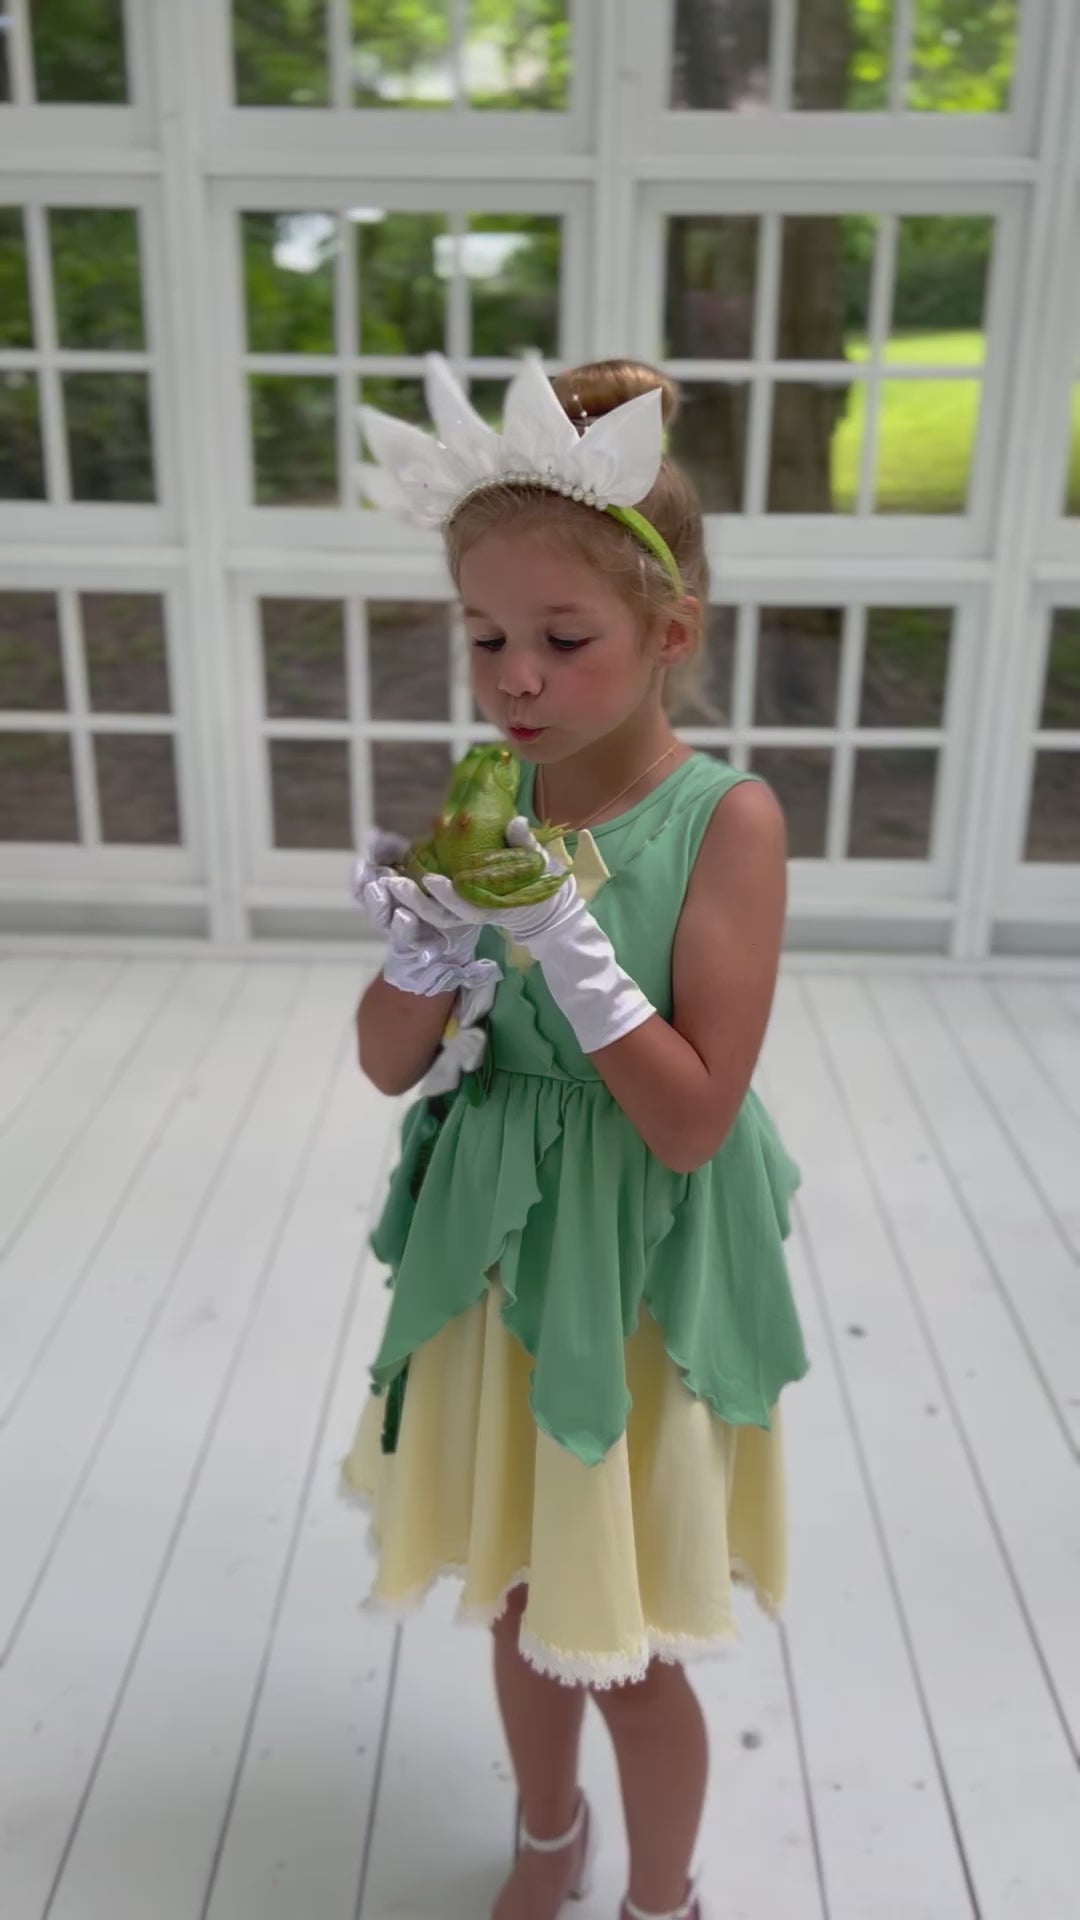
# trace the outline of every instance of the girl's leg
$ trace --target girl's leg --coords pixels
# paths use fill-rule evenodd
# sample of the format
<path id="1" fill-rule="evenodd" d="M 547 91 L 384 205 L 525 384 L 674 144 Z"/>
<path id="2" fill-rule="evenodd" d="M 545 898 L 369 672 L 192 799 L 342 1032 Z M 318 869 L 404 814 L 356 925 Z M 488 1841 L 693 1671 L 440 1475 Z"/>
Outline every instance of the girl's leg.
<path id="1" fill-rule="evenodd" d="M 572 1828 L 579 1804 L 578 1757 L 586 1693 L 539 1675 L 521 1656 L 517 1641 L 528 1590 L 520 1587 L 511 1595 L 506 1612 L 493 1628 L 496 1690 L 527 1831 L 538 1840 L 558 1838 Z M 582 1867 L 585 1835 L 577 1845 L 557 1854 L 522 1851 L 494 1910 L 493 1920 L 547 1920 L 559 1912 Z"/>
<path id="2" fill-rule="evenodd" d="M 705 1795 L 708 1764 L 707 1736 L 700 1706 L 682 1667 L 654 1661 L 641 1684 L 596 1691 L 593 1697 L 608 1726 L 616 1753 L 630 1845 L 630 1899 L 646 1913 L 665 1914 L 675 1911 L 685 1902 Z"/>

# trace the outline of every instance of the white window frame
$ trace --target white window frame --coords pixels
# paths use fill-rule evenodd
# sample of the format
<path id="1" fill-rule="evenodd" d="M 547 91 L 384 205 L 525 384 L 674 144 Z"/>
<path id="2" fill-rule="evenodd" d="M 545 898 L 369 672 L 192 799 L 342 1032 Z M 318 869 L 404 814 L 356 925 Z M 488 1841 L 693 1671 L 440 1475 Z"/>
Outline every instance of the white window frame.
<path id="1" fill-rule="evenodd" d="M 1002 921 L 1080 921 L 1080 859 L 1074 862 L 1026 861 L 1025 854 L 1029 809 L 1037 754 L 1041 752 L 1071 752 L 1080 767 L 1080 729 L 1039 729 L 1053 614 L 1059 607 L 1080 610 L 1080 573 L 1074 583 L 1042 584 L 1032 594 L 1027 642 L 1012 729 L 1012 748 L 1006 760 L 1007 776 L 1003 831 L 995 890 L 997 918 Z"/>
<path id="2" fill-rule="evenodd" d="M 696 170 L 716 171 L 729 180 L 733 161 L 788 179 L 816 159 L 854 167 L 861 181 L 895 179 L 897 159 L 917 173 L 940 172 L 944 163 L 960 162 L 984 172 L 986 164 L 1019 159 L 1031 153 L 1036 140 L 1042 69 L 1054 0 L 1018 0 L 1025 13 L 1008 110 L 990 115 L 908 111 L 903 104 L 915 10 L 914 0 L 894 0 L 889 110 L 814 112 L 787 107 L 794 61 L 798 0 L 775 0 L 769 64 L 769 112 L 670 108 L 674 10 L 663 4 L 642 9 L 642 30 L 646 36 L 641 95 L 641 122 L 647 146 L 669 166 L 692 159 Z M 868 151 L 867 130 L 873 133 L 873 147 Z"/>
<path id="3" fill-rule="evenodd" d="M 10 184 L 0 171 L 0 204 L 26 209 L 28 277 L 36 347 L 0 356 L 3 364 L 40 368 L 41 426 L 46 476 L 60 475 L 60 501 L 0 501 L 0 541 L 16 543 L 109 543 L 136 548 L 177 540 L 181 527 L 176 408 L 180 401 L 172 375 L 178 314 L 169 296 L 163 240 L 162 201 L 157 182 L 105 173 L 98 155 L 97 171 L 83 174 L 28 173 Z M 130 209 L 136 218 L 142 268 L 144 348 L 130 351 L 62 348 L 56 340 L 51 264 L 45 208 Z M 58 385 L 63 371 L 145 372 L 149 396 L 156 503 L 148 504 L 79 502 L 69 496 L 67 442 Z"/>
<path id="4" fill-rule="evenodd" d="M 586 351 L 586 303 L 590 234 L 588 194 L 573 183 L 506 182 L 502 180 L 480 178 L 453 182 L 365 181 L 363 189 L 329 178 L 287 184 L 262 180 L 219 182 L 215 190 L 214 258 L 219 287 L 236 290 L 223 317 L 220 400 L 228 455 L 227 492 L 232 539 L 241 547 L 332 548 L 379 553 L 389 544 L 406 552 L 438 553 L 438 540 L 381 514 L 358 507 L 271 507 L 254 505 L 251 430 L 248 402 L 240 215 L 243 211 L 320 211 L 343 214 L 377 183 L 378 204 L 388 212 L 549 214 L 563 219 L 563 241 L 559 331 L 565 360 L 581 359 Z M 356 384 L 352 368 L 364 360 L 343 332 L 352 323 L 349 300 L 337 300 L 335 352 L 327 356 L 258 355 L 267 367 L 301 377 L 307 372 L 338 377 L 338 466 L 359 461 L 361 451 L 350 408 L 341 397 Z M 416 378 L 423 372 L 420 358 L 377 361 L 378 372 Z M 512 375 L 513 361 L 469 358 L 480 377 Z M 452 300 L 447 303 L 451 334 L 454 330 Z"/>
<path id="5" fill-rule="evenodd" d="M 5 842 L 0 870 L 0 898 L 80 897 L 89 883 L 97 895 L 120 899 L 132 896 L 146 904 L 192 900 L 204 873 L 206 840 L 205 787 L 200 764 L 191 653 L 182 638 L 191 630 L 183 574 L 147 558 L 114 559 L 95 575 L 85 560 L 57 557 L 44 564 L 39 560 L 6 561 L 0 573 L 0 591 L 49 593 L 57 596 L 61 646 L 69 708 L 52 713 L 3 712 L 0 733 L 72 735 L 73 783 L 81 843 Z M 171 702 L 170 714 L 115 714 L 91 708 L 80 642 L 79 593 L 150 593 L 161 597 Z M 166 736 L 173 738 L 180 842 L 174 845 L 129 845 L 102 841 L 87 736 L 97 733 L 129 737 Z"/>
<path id="6" fill-rule="evenodd" d="M 363 110 L 350 105 L 344 59 L 349 37 L 347 0 L 327 0 L 329 44 L 328 105 L 317 107 L 236 107 L 229 17 L 216 0 L 183 0 L 200 13 L 208 49 L 208 120 L 211 172 L 250 171 L 257 176 L 278 169 L 282 150 L 297 158 L 292 174 L 312 168 L 318 173 L 353 170 L 361 157 L 365 175 L 389 158 L 396 176 L 430 180 L 434 163 L 444 179 L 444 162 L 467 157 L 470 169 L 486 154 L 496 169 L 512 153 L 514 168 L 531 157 L 543 179 L 552 178 L 551 154 L 586 156 L 589 144 L 589 104 L 593 92 L 597 43 L 596 9 L 591 0 L 568 0 L 573 35 L 569 109 L 526 115 L 498 110 L 470 112 L 461 108 Z M 454 62 L 459 57 L 466 0 L 449 0 Z"/>
<path id="7" fill-rule="evenodd" d="M 994 219 L 997 225 L 986 292 L 986 356 L 980 376 L 982 391 L 972 459 L 967 513 L 954 515 L 857 514 L 814 515 L 755 513 L 709 516 L 724 549 L 739 558 L 759 558 L 780 546 L 793 556 L 824 557 L 841 565 L 853 555 L 894 561 L 913 552 L 940 559 L 978 557 L 989 551 L 994 500 L 993 469 L 1000 451 L 1009 386 L 1010 293 L 1022 268 L 1022 195 L 1017 189 L 940 186 L 932 193 L 923 186 L 714 185 L 698 182 L 646 184 L 641 191 L 637 283 L 642 290 L 633 349 L 647 359 L 658 360 L 662 350 L 664 233 L 667 218 L 708 214 L 761 217 L 754 355 L 747 363 L 703 360 L 672 363 L 689 378 L 727 378 L 752 384 L 748 462 L 750 490 L 761 490 L 767 478 L 771 404 L 766 404 L 770 380 L 838 379 L 831 363 L 768 360 L 768 348 L 775 338 L 780 291 L 780 226 L 783 216 L 877 214 L 894 221 L 906 215 L 973 215 Z M 890 292 L 877 274 L 874 300 Z M 882 378 L 899 377 L 884 367 Z"/>

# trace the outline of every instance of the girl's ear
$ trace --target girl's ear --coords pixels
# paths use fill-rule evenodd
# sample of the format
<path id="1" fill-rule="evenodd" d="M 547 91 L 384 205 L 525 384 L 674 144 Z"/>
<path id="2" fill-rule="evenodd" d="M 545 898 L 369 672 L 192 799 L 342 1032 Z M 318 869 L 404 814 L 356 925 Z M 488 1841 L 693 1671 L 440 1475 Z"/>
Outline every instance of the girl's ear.
<path id="1" fill-rule="evenodd" d="M 700 604 L 695 595 L 687 594 L 668 615 L 659 628 L 658 663 L 665 667 L 675 667 L 695 651 L 701 620 Z"/>

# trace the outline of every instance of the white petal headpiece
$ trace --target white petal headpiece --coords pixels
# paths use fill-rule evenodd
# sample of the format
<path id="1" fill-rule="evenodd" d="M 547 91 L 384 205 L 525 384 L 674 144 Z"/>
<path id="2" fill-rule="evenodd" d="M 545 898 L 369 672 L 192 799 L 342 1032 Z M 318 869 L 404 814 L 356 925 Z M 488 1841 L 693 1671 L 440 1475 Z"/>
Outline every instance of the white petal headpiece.
<path id="1" fill-rule="evenodd" d="M 365 494 L 375 506 L 407 515 L 420 526 L 442 526 L 470 494 L 497 483 L 543 487 L 618 517 L 659 558 L 681 593 L 678 567 L 662 535 L 633 508 L 653 487 L 663 458 L 662 395 L 656 388 L 613 409 L 579 435 L 559 401 L 536 355 L 526 359 L 508 388 L 501 436 L 480 419 L 442 354 L 426 358 L 425 393 L 436 437 L 365 405 L 359 409 L 364 435 L 375 462 L 361 464 L 360 477 Z"/>

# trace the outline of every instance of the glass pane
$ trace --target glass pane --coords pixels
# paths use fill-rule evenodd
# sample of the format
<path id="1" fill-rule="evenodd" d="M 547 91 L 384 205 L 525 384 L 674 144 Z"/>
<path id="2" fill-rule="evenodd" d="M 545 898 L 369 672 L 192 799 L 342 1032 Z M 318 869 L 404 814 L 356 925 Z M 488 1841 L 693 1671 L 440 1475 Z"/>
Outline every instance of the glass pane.
<path id="1" fill-rule="evenodd" d="M 828 0 L 824 6 L 803 0 L 799 7 L 793 79 L 793 105 L 798 109 L 817 111 L 879 111 L 888 107 L 892 30 L 892 0 Z"/>
<path id="2" fill-rule="evenodd" d="M 465 275 L 471 298 L 471 352 L 478 357 L 515 356 L 530 347 L 549 357 L 558 356 L 560 345 L 559 291 L 561 279 L 562 222 L 559 217 L 539 215 L 470 215 L 468 233 L 462 237 L 457 263 Z"/>
<path id="3" fill-rule="evenodd" d="M 367 108 L 439 108 L 452 103 L 455 92 L 449 26 L 449 0 L 427 0 L 419 6 L 415 0 L 351 0 L 353 95 L 355 105 Z"/>
<path id="4" fill-rule="evenodd" d="M 255 491 L 257 505 L 338 506 L 339 494 L 336 436 L 336 382 L 331 378 L 295 378 L 260 375 L 250 379 Z"/>
<path id="5" fill-rule="evenodd" d="M 671 101 L 673 109 L 737 110 L 758 107 L 768 100 L 772 0 L 742 0 L 736 5 L 716 6 L 716 0 L 675 0 Z"/>
<path id="6" fill-rule="evenodd" d="M 66 703 L 56 599 L 52 592 L 0 592 L 0 708 L 12 711 L 43 710 L 65 711 Z"/>
<path id="7" fill-rule="evenodd" d="M 836 724 L 843 611 L 838 608 L 761 607 L 759 621 L 754 719 L 757 725 L 831 727 Z"/>
<path id="8" fill-rule="evenodd" d="M 875 506 L 879 513 L 956 514 L 965 512 L 982 385 L 978 380 L 913 380 L 885 380 L 881 383 Z"/>
<path id="9" fill-rule="evenodd" d="M 1080 609 L 1058 608 L 1053 615 L 1040 725 L 1044 729 L 1060 728 L 1080 731 Z"/>
<path id="10" fill-rule="evenodd" d="M 381 827 L 413 838 L 427 833 L 440 809 L 446 791 L 451 765 L 448 747 L 437 743 L 424 744 L 375 742 L 372 747 L 375 817 Z"/>
<path id="11" fill-rule="evenodd" d="M 77 842 L 79 837 L 69 739 L 66 734 L 0 734 L 0 841 L 35 842 Z"/>
<path id="12" fill-rule="evenodd" d="M 682 385 L 680 406 L 670 428 L 669 441 L 673 458 L 684 468 L 696 489 L 703 512 L 743 512 L 750 392 L 750 385 L 692 381 Z"/>
<path id="13" fill-rule="evenodd" d="M 233 0 L 232 17 L 236 100 L 239 106 L 327 106 L 329 94 L 326 0 Z"/>
<path id="14" fill-rule="evenodd" d="M 361 397 L 363 402 L 430 431 L 431 424 L 426 405 L 422 381 L 416 379 L 367 376 L 362 382 Z"/>
<path id="15" fill-rule="evenodd" d="M 34 344 L 26 263 L 26 252 L 23 213 L 19 207 L 0 207 L 0 348 L 30 349 Z M 0 31 L 0 48 L 5 37 Z"/>
<path id="16" fill-rule="evenodd" d="M 1080 514 L 1080 381 L 1072 388 L 1071 429 L 1064 512 L 1072 518 Z"/>
<path id="17" fill-rule="evenodd" d="M 926 0 L 916 0 L 914 43 L 906 104 L 913 110 L 955 113 L 993 113 L 1007 110 L 1010 100 L 1017 33 L 1018 0 Z"/>
<path id="18" fill-rule="evenodd" d="M 270 718 L 302 718 L 347 719 L 348 713 L 345 659 L 345 610 L 343 601 L 328 599 L 307 600 L 274 598 L 260 601 L 266 711 Z"/>
<path id="19" fill-rule="evenodd" d="M 37 99 L 47 103 L 123 104 L 127 98 L 127 84 L 122 0 L 33 0 L 27 10 L 30 17 Z"/>
<path id="20" fill-rule="evenodd" d="M 868 608 L 859 725 L 863 727 L 934 727 L 942 725 L 953 616 L 950 608 Z"/>
<path id="21" fill-rule="evenodd" d="M 866 396 L 861 385 L 779 381 L 774 388 L 768 503 L 769 512 L 811 514 L 853 510 L 856 498 Z"/>
<path id="22" fill-rule="evenodd" d="M 105 842 L 135 845 L 178 845 L 181 839 L 175 769 L 174 741 L 168 735 L 128 736 L 99 734 L 93 738 L 102 836 Z"/>
<path id="23" fill-rule="evenodd" d="M 248 348 L 254 352 L 331 353 L 334 349 L 334 259 L 338 246 L 337 218 L 321 212 L 280 213 L 244 212 L 242 219 Z"/>
<path id="24" fill-rule="evenodd" d="M 844 360 L 849 346 L 853 357 L 865 358 L 871 279 L 878 222 L 874 216 L 787 216 L 783 219 L 781 284 L 776 351 L 780 359 Z"/>
<path id="25" fill-rule="evenodd" d="M 55 308 L 59 342 L 62 347 L 82 349 L 141 349 L 144 343 L 138 226 L 134 209 L 53 208 L 48 215 L 51 242 Z"/>
<path id="26" fill-rule="evenodd" d="M 507 381 L 489 379 L 473 379 L 467 383 L 471 403 L 486 423 L 501 432 L 507 387 Z"/>
<path id="27" fill-rule="evenodd" d="M 746 359 L 752 351 L 759 225 L 757 216 L 711 216 L 677 216 L 668 221 L 666 276 L 665 353 L 668 358 Z"/>
<path id="28" fill-rule="evenodd" d="M 80 597 L 84 647 L 90 704 L 95 712 L 154 714 L 168 713 L 172 710 L 166 642 L 164 601 L 155 593 L 110 593 L 84 592 Z"/>
<path id="29" fill-rule="evenodd" d="M 728 727 L 731 721 L 737 609 L 730 606 L 712 606 L 707 609 L 705 642 L 701 655 L 680 675 L 677 670 L 669 681 L 675 701 L 675 712 L 679 725 Z"/>
<path id="30" fill-rule="evenodd" d="M 40 430 L 38 382 L 36 374 L 13 371 L 0 372 L 0 499 L 43 500 L 46 494 L 42 443 Z"/>
<path id="31" fill-rule="evenodd" d="M 849 852 L 851 858 L 921 860 L 928 859 L 938 756 L 933 750 L 860 751 L 855 754 L 855 774 Z"/>
<path id="32" fill-rule="evenodd" d="M 767 782 L 776 794 L 785 816 L 789 857 L 816 859 L 825 856 L 832 755 L 828 749 L 785 749 L 754 749 L 751 758 L 752 770 Z"/>
<path id="33" fill-rule="evenodd" d="M 567 0 L 533 0 L 525 7 L 517 0 L 469 0 L 464 53 L 464 77 L 467 102 L 475 108 L 515 110 L 565 110 L 569 104 L 571 37 Z"/>
<path id="34" fill-rule="evenodd" d="M 370 709 L 373 720 L 446 720 L 449 716 L 450 660 L 449 608 L 440 602 L 370 601 L 367 607 L 369 646 Z"/>
<path id="35" fill-rule="evenodd" d="M 898 222 L 896 277 L 891 328 L 884 355 L 891 363 L 980 366 L 985 358 L 984 317 L 987 283 L 995 230 L 993 218 L 908 216 Z"/>
<path id="36" fill-rule="evenodd" d="M 155 487 L 148 384 L 143 374 L 94 374 L 64 374 L 63 383 L 73 498 L 79 501 L 140 503 L 155 500 Z"/>
<path id="37" fill-rule="evenodd" d="M 405 355 L 446 349 L 446 284 L 451 266 L 441 250 L 447 245 L 445 215 L 421 213 L 386 213 L 379 209 L 356 207 L 347 216 L 355 223 L 358 285 L 359 349 L 368 355 Z"/>
<path id="38" fill-rule="evenodd" d="M 273 819 L 273 844 L 280 849 L 349 849 L 352 845 L 348 744 L 342 741 L 320 742 L 271 740 L 269 746 Z"/>
<path id="39" fill-rule="evenodd" d="M 1080 752 L 1044 752 L 1036 755 L 1025 855 L 1026 860 L 1034 862 L 1080 862 Z"/>

